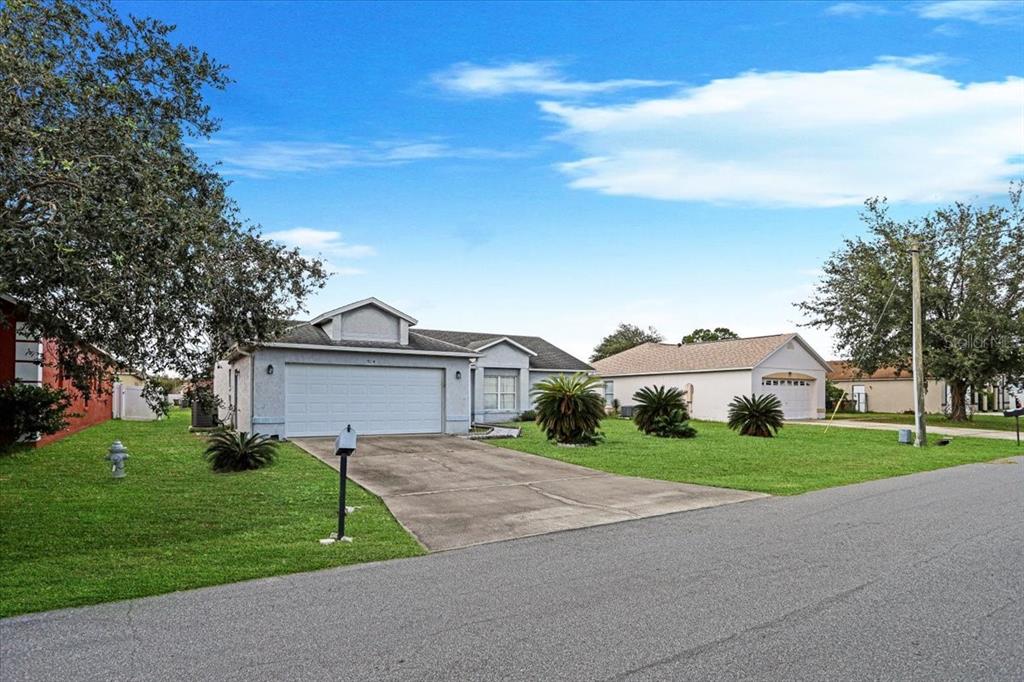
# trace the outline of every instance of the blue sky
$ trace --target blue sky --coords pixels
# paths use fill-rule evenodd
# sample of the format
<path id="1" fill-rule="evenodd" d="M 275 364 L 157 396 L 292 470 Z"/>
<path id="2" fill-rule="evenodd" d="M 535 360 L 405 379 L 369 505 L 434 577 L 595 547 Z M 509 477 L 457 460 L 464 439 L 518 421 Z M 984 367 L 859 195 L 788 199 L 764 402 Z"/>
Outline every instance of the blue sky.
<path id="1" fill-rule="evenodd" d="M 889 195 L 899 215 L 915 215 L 953 199 L 1001 201 L 1011 178 L 1024 176 L 1024 2 L 966 2 L 431 4 L 399 3 L 117 3 L 122 12 L 154 16 L 178 26 L 176 36 L 229 65 L 233 85 L 208 97 L 223 130 L 196 147 L 205 160 L 220 162 L 243 215 L 275 238 L 325 256 L 336 274 L 308 306 L 314 313 L 373 294 L 418 318 L 424 327 L 542 335 L 582 357 L 620 321 L 655 326 L 673 342 L 695 327 L 729 326 L 744 336 L 794 330 L 802 319 L 792 304 L 810 293 L 820 264 L 846 237 L 859 233 L 858 206 L 867 195 Z M 828 332 L 799 329 L 823 355 L 833 355 Z"/>

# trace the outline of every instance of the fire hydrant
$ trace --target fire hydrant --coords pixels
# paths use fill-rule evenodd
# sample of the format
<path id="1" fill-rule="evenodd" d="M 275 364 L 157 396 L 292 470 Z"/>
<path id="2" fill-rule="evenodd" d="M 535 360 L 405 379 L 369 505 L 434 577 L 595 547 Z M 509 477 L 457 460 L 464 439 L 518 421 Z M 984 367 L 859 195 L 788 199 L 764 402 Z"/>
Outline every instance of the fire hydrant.
<path id="1" fill-rule="evenodd" d="M 128 451 L 120 441 L 115 441 L 110 448 L 106 458 L 108 461 L 112 462 L 112 478 L 124 478 L 126 474 L 124 467 L 124 463 L 129 457 Z"/>

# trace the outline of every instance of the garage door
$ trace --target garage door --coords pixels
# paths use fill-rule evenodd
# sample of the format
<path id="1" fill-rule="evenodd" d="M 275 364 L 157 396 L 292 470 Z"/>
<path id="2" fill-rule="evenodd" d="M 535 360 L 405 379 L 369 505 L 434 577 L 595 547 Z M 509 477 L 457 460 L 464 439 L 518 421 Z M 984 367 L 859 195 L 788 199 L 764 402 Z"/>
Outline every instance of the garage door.
<path id="1" fill-rule="evenodd" d="M 302 364 L 287 364 L 286 369 L 286 432 L 288 436 L 314 436 L 337 435 L 348 423 L 361 435 L 417 433 L 438 433 L 443 431 L 443 370 L 436 369 Z"/>
<path id="2" fill-rule="evenodd" d="M 778 397 L 782 404 L 784 414 L 786 419 L 808 419 L 817 417 L 814 398 L 814 381 L 799 379 L 774 379 L 764 378 L 762 382 L 762 393 L 769 393 Z"/>

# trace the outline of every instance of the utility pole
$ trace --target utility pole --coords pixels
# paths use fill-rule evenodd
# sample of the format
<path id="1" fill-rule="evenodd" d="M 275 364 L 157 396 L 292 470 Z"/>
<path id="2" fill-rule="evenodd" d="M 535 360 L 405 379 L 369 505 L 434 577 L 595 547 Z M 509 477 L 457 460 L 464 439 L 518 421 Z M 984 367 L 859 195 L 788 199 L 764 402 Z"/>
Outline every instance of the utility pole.
<path id="1" fill-rule="evenodd" d="M 915 238 L 911 240 L 912 278 L 912 319 L 913 327 L 912 340 L 913 390 L 915 417 L 915 447 L 925 446 L 927 440 L 924 409 L 925 385 L 926 380 L 923 363 L 923 345 L 920 270 L 919 260 L 920 244 L 919 239 Z"/>

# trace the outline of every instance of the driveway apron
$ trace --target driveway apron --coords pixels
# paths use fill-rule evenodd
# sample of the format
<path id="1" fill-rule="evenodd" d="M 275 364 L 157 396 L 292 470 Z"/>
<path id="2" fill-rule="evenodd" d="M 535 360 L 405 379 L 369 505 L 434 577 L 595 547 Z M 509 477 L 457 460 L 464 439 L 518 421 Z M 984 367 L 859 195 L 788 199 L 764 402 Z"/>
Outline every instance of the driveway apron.
<path id="1" fill-rule="evenodd" d="M 765 497 L 759 493 L 614 475 L 538 456 L 498 448 L 485 443 L 449 436 L 381 436 L 361 438 L 356 452 L 348 462 L 349 478 L 381 498 L 398 520 L 428 550 L 437 551 L 715 506 Z M 333 438 L 296 438 L 292 442 L 337 470 Z"/>

